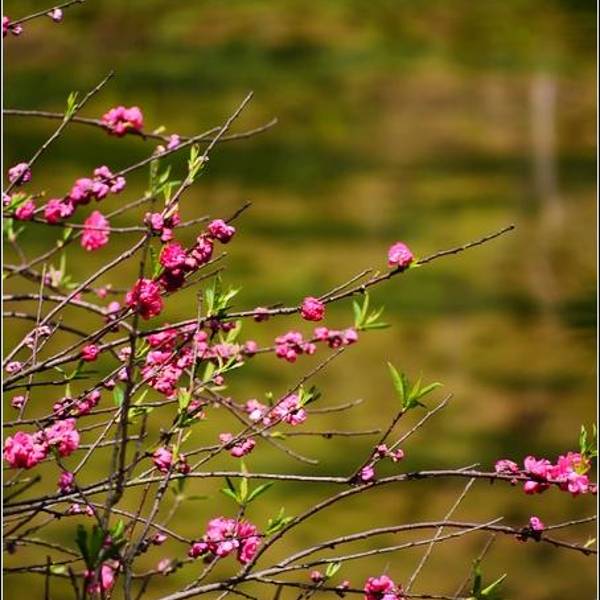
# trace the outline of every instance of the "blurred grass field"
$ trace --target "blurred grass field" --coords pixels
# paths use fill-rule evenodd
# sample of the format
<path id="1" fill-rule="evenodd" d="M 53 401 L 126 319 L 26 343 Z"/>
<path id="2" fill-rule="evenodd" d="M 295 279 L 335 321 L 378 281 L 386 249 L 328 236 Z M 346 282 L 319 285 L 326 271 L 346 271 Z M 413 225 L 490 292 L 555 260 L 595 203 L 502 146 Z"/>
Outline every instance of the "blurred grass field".
<path id="1" fill-rule="evenodd" d="M 596 370 L 596 123 L 595 4 L 580 0 L 405 1 L 401 0 L 241 1 L 90 0 L 66 13 L 64 23 L 33 21 L 20 38 L 4 40 L 4 107 L 62 110 L 69 91 L 90 89 L 112 68 L 116 77 L 83 113 L 96 118 L 114 104 L 140 105 L 149 129 L 164 125 L 169 133 L 193 134 L 221 123 L 250 89 L 256 96 L 235 127 L 240 131 L 278 117 L 276 128 L 253 139 L 219 146 L 183 205 L 183 217 L 228 215 L 249 199 L 253 206 L 239 221 L 239 235 L 228 247 L 226 282 L 243 287 L 236 302 L 246 308 L 277 302 L 295 303 L 307 293 L 318 295 L 367 267 L 384 269 L 387 246 L 399 238 L 420 256 L 471 240 L 515 222 L 517 231 L 485 246 L 398 277 L 372 293 L 373 304 L 383 304 L 389 329 L 367 334 L 315 380 L 327 405 L 364 399 L 355 411 L 311 418 L 310 429 L 383 427 L 395 410 L 386 364 L 389 360 L 410 375 L 441 381 L 454 397 L 449 407 L 408 443 L 402 469 L 461 466 L 477 462 L 486 469 L 499 457 L 521 458 L 527 454 L 555 456 L 576 446 L 580 424 L 595 422 Z M 424 481 L 356 497 L 308 522 L 272 552 L 273 559 L 335 534 L 412 520 L 441 519 L 465 482 Z M 499 538 L 486 558 L 483 571 L 492 579 L 507 571 L 507 599 L 595 598 L 594 560 L 562 550 Z M 148 155 L 153 142 L 112 138 L 99 131 L 74 125 L 39 163 L 29 190 L 46 190 L 49 197 L 65 194 L 74 179 L 105 163 L 114 171 Z M 570 498 L 553 490 L 540 497 L 525 497 L 520 490 L 478 483 L 455 515 L 460 520 L 503 518 L 518 526 L 534 513 L 548 523 L 594 514 L 594 498 Z M 348 473 L 369 449 L 369 438 L 299 439 L 289 441 L 293 448 L 322 460 L 316 469 L 264 448 L 247 459 L 251 470 Z M 439 545 L 416 584 L 415 592 L 453 593 L 487 538 L 483 533 Z M 229 393 L 238 401 L 282 391 L 317 362 L 324 352 L 290 366 L 270 357 L 256 357 L 252 366 L 232 375 Z M 49 121 L 4 119 L 4 168 L 29 157 L 55 127 Z M 283 505 L 294 515 L 334 490 L 278 483 L 249 516 L 260 525 Z M 194 481 L 190 490 L 214 499 L 184 504 L 172 527 L 199 535 L 215 510 L 231 515 L 235 507 L 205 482 Z M 340 573 L 357 585 L 386 569 L 400 582 L 411 574 L 423 549 L 347 564 Z M 90 256 L 78 249 L 70 255 L 70 270 L 79 281 L 133 241 L 114 235 L 110 245 Z M 243 334 L 265 345 L 288 328 L 311 330 L 293 318 L 244 325 Z M 30 258 L 53 245 L 56 231 L 34 225 L 23 237 Z M 44 578 L 33 574 L 27 580 L 6 574 L 5 593 L 14 599 L 26 586 L 32 597 L 41 597 Z M 164 318 L 174 320 L 195 315 L 195 289 L 168 302 Z M 147 173 L 130 177 L 126 191 L 102 204 L 104 213 L 141 194 Z M 168 578 L 155 579 L 149 598 L 159 597 L 188 579 L 197 565 Z M 208 421 L 197 427 L 198 445 L 215 442 L 223 416 L 212 412 Z M 4 12 L 16 18 L 45 6 L 40 1 L 6 0 Z M 352 320 L 349 302 L 328 310 L 327 325 L 346 326 Z M 182 548 L 171 542 L 146 554 L 146 567 L 153 567 L 160 557 L 182 555 Z M 133 263 L 102 282 L 127 288 L 136 276 Z M 31 414 L 45 414 L 56 398 L 47 391 L 35 394 Z M 28 330 L 24 322 L 11 322 L 4 339 L 6 351 Z M 76 518 L 53 525 L 59 539 L 72 544 Z M 99 454 L 87 475 L 89 482 L 106 472 L 109 451 Z M 67 316 L 72 326 L 90 326 L 90 314 L 72 308 Z M 45 562 L 39 551 L 19 550 L 6 566 L 30 559 Z M 583 542 L 595 534 L 593 527 L 581 527 L 563 535 Z M 112 221 L 113 226 L 133 224 L 144 212 Z M 43 484 L 51 491 L 57 472 L 49 469 Z M 214 467 L 233 467 L 228 458 L 215 461 Z M 176 172 L 182 173 L 183 159 L 172 160 Z M 7 244 L 5 260 L 17 260 Z M 12 418 L 8 394 L 4 417 Z M 230 560 L 218 568 L 230 573 Z"/>

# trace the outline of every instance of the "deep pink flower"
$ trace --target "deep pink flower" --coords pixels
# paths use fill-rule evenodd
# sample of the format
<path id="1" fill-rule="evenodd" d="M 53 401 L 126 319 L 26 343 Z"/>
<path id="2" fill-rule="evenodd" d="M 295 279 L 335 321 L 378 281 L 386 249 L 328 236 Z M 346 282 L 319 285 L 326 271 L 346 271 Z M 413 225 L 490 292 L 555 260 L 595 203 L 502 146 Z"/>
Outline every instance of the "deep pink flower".
<path id="1" fill-rule="evenodd" d="M 28 163 L 22 162 L 8 169 L 8 178 L 11 184 L 21 185 L 30 181 L 32 175 Z"/>
<path id="2" fill-rule="evenodd" d="M 205 554 L 211 554 L 216 557 L 223 558 L 236 551 L 238 561 L 244 565 L 252 560 L 256 553 L 260 544 L 260 538 L 257 528 L 247 521 L 218 517 L 209 521 L 206 532 L 200 541 L 193 543 L 187 555 L 195 558 Z"/>
<path id="3" fill-rule="evenodd" d="M 263 420 L 264 424 L 269 424 L 274 421 L 277 422 L 282 421 L 294 426 L 301 424 L 307 419 L 307 414 L 305 410 L 301 405 L 299 396 L 296 394 L 291 394 L 283 399 L 274 406 L 269 413 Z"/>
<path id="4" fill-rule="evenodd" d="M 254 448 L 256 444 L 255 440 L 252 438 L 241 439 L 232 444 L 230 444 L 234 436 L 230 433 L 219 433 L 219 441 L 229 449 L 231 455 L 237 458 L 240 458 L 250 453 Z"/>
<path id="5" fill-rule="evenodd" d="M 290 362 L 294 362 L 299 354 L 312 354 L 315 352 L 316 348 L 314 344 L 304 340 L 301 333 L 294 331 L 290 331 L 283 335 L 279 336 L 275 339 L 275 352 L 276 356 Z"/>
<path id="6" fill-rule="evenodd" d="M 81 239 L 81 246 L 88 251 L 94 251 L 101 248 L 108 243 L 110 232 L 108 220 L 98 211 L 94 211 L 84 222 L 84 230 Z"/>
<path id="7" fill-rule="evenodd" d="M 47 445 L 34 436 L 24 432 L 18 432 L 11 436 L 7 437 L 5 441 L 3 455 L 8 464 L 13 468 L 21 468 L 30 469 L 36 465 L 47 456 L 48 449 Z"/>
<path id="8" fill-rule="evenodd" d="M 524 460 L 524 468 L 526 472 L 542 479 L 546 479 L 550 472 L 552 465 L 549 460 L 545 459 L 537 459 L 532 456 L 527 456 Z"/>
<path id="9" fill-rule="evenodd" d="M 167 269 L 171 270 L 184 267 L 187 256 L 185 249 L 178 242 L 172 242 L 165 245 L 162 250 L 160 256 L 160 264 Z"/>
<path id="10" fill-rule="evenodd" d="M 46 204 L 44 208 L 44 216 L 47 222 L 53 224 L 58 222 L 72 215 L 75 209 L 72 201 L 68 199 L 67 200 L 59 199 L 50 199 Z"/>
<path id="11" fill-rule="evenodd" d="M 130 309 L 138 310 L 143 319 L 147 320 L 160 314 L 163 307 L 163 302 L 160 293 L 160 285 L 149 279 L 141 279 L 136 282 L 131 290 L 125 295 L 125 303 Z"/>
<path id="12" fill-rule="evenodd" d="M 44 441 L 50 446 L 56 448 L 61 457 L 65 457 L 69 455 L 77 449 L 79 445 L 80 437 L 79 433 L 76 429 L 75 418 L 61 420 L 46 428 L 40 434 L 40 439 Z"/>
<path id="13" fill-rule="evenodd" d="M 111 109 L 100 118 L 110 134 L 120 137 L 124 136 L 127 132 L 140 132 L 143 128 L 143 115 L 139 107 L 135 106 L 128 108 L 120 106 Z"/>
<path id="14" fill-rule="evenodd" d="M 152 459 L 155 466 L 161 473 L 168 473 L 171 466 L 173 460 L 173 456 L 171 451 L 165 447 L 161 447 L 156 450 L 153 454 Z"/>
<path id="15" fill-rule="evenodd" d="M 381 575 L 380 577 L 370 577 L 365 584 L 364 588 L 365 596 L 365 600 L 398 600 L 404 597 L 401 588 L 396 586 L 396 585 L 392 579 L 385 575 Z"/>
<path id="16" fill-rule="evenodd" d="M 401 242 L 397 242 L 391 246 L 388 251 L 388 265 L 391 267 L 397 267 L 401 270 L 405 269 L 414 261 L 414 256 L 408 246 Z"/>
<path id="17" fill-rule="evenodd" d="M 3 15 L 2 20 L 3 37 L 6 37 L 10 29 L 10 25 L 11 21 L 9 17 L 8 16 L 4 16 Z"/>
<path id="18" fill-rule="evenodd" d="M 100 353 L 99 348 L 94 344 L 88 344 L 82 348 L 81 353 L 81 359 L 87 362 L 91 362 L 95 361 Z"/>
<path id="19" fill-rule="evenodd" d="M 236 230 L 235 227 L 229 225 L 221 219 L 217 219 L 210 222 L 207 228 L 211 236 L 225 244 L 229 242 L 235 234 Z"/>
<path id="20" fill-rule="evenodd" d="M 26 221 L 30 220 L 33 218 L 36 208 L 35 202 L 31 198 L 22 204 L 17 207 L 15 211 L 14 215 L 17 220 Z"/>
<path id="21" fill-rule="evenodd" d="M 305 320 L 314 321 L 319 321 L 323 319 L 325 312 L 325 304 L 318 299 L 314 297 L 306 297 L 303 301 L 301 307 L 301 315 Z"/>
<path id="22" fill-rule="evenodd" d="M 58 481 L 58 489 L 63 493 L 68 493 L 73 491 L 74 485 L 75 477 L 73 473 L 68 471 L 63 471 L 60 475 Z"/>
<path id="23" fill-rule="evenodd" d="M 86 570 L 84 576 L 87 583 L 86 589 L 89 594 L 105 596 L 103 593 L 112 589 L 115 582 L 115 568 L 105 562 L 101 567 L 99 581 L 97 580 L 96 575 L 93 571 Z"/>

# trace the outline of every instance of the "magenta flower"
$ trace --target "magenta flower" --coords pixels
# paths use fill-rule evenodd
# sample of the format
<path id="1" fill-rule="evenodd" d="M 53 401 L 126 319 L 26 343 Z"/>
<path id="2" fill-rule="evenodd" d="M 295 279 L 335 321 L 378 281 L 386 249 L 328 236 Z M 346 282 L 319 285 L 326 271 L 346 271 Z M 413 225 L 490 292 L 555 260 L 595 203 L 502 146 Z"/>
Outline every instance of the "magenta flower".
<path id="1" fill-rule="evenodd" d="M 173 461 L 173 456 L 171 451 L 165 447 L 161 447 L 156 450 L 153 454 L 152 459 L 155 466 L 161 473 L 168 473 Z"/>
<path id="2" fill-rule="evenodd" d="M 207 554 L 211 554 L 216 557 L 223 558 L 236 551 L 238 561 L 243 564 L 250 562 L 254 557 L 260 545 L 260 538 L 257 528 L 247 521 L 218 517 L 209 521 L 206 532 L 200 541 L 193 543 L 187 555 L 194 558 Z"/>
<path id="3" fill-rule="evenodd" d="M 63 471 L 60 475 L 58 481 L 58 489 L 63 493 L 68 493 L 73 491 L 74 485 L 75 477 L 73 473 L 68 471 Z"/>
<path id="4" fill-rule="evenodd" d="M 318 299 L 314 297 L 306 297 L 303 301 L 301 307 L 301 315 L 305 320 L 314 321 L 319 321 L 323 319 L 325 312 L 325 304 Z"/>
<path id="5" fill-rule="evenodd" d="M 57 422 L 44 430 L 40 435 L 41 439 L 45 440 L 49 447 L 55 447 L 61 457 L 67 457 L 78 448 L 80 440 L 80 436 L 75 426 L 75 419 L 69 418 Z"/>
<path id="6" fill-rule="evenodd" d="M 252 438 L 241 439 L 232 444 L 230 443 L 234 437 L 231 433 L 226 432 L 219 434 L 219 441 L 228 449 L 233 457 L 240 458 L 250 453 L 254 448 L 256 444 L 255 440 Z"/>
<path id="7" fill-rule="evenodd" d="M 28 163 L 22 162 L 8 169 L 8 178 L 11 184 L 21 185 L 30 181 L 32 176 Z"/>
<path id="8" fill-rule="evenodd" d="M 162 250 L 160 256 L 160 264 L 166 268 L 166 269 L 173 270 L 184 267 L 186 262 L 187 255 L 185 249 L 178 242 L 172 242 L 165 245 Z"/>
<path id="9" fill-rule="evenodd" d="M 414 257 L 407 245 L 402 242 L 396 242 L 388 249 L 388 265 L 391 267 L 396 267 L 402 270 L 406 269 L 413 261 Z"/>
<path id="10" fill-rule="evenodd" d="M 107 129 L 110 134 L 120 137 L 124 136 L 127 132 L 140 132 L 143 128 L 143 115 L 139 107 L 135 106 L 128 108 L 121 105 L 111 109 L 101 117 L 101 121 Z"/>
<path id="11" fill-rule="evenodd" d="M 99 348 L 94 344 L 88 344 L 82 348 L 81 353 L 81 359 L 86 362 L 91 362 L 95 361 L 100 353 Z"/>
<path id="12" fill-rule="evenodd" d="M 396 587 L 396 585 L 392 579 L 385 575 L 381 575 L 380 577 L 370 577 L 365 584 L 364 588 L 365 596 L 364 595 L 365 600 L 399 600 L 405 597 L 400 586 Z"/>
<path id="13" fill-rule="evenodd" d="M 57 223 L 73 214 L 75 208 L 73 204 L 70 200 L 56 199 L 50 199 L 46 204 L 44 208 L 44 217 L 48 223 L 53 224 Z"/>
<path id="14" fill-rule="evenodd" d="M 11 406 L 16 409 L 20 409 L 24 406 L 25 402 L 26 399 L 24 395 L 15 395 L 11 400 Z"/>
<path id="15" fill-rule="evenodd" d="M 375 476 L 375 471 L 374 466 L 370 464 L 362 468 L 359 474 L 360 480 L 365 483 L 373 480 Z"/>
<path id="16" fill-rule="evenodd" d="M 47 445 L 39 441 L 39 439 L 30 434 L 23 432 L 18 432 L 11 436 L 7 437 L 5 441 L 3 453 L 4 458 L 12 468 L 22 468 L 29 469 L 35 466 L 47 456 Z"/>
<path id="17" fill-rule="evenodd" d="M 125 295 L 125 303 L 130 309 L 138 310 L 141 317 L 146 320 L 159 315 L 163 307 L 163 302 L 160 293 L 160 286 L 155 282 L 149 279 L 139 279 L 134 285 L 132 289 Z"/>
<path id="18" fill-rule="evenodd" d="M 15 211 L 14 215 L 17 220 L 26 221 L 31 220 L 33 217 L 36 209 L 36 205 L 32 199 L 29 199 L 22 204 L 17 207 Z"/>
<path id="19" fill-rule="evenodd" d="M 221 219 L 217 219 L 210 222 L 208 226 L 208 230 L 211 236 L 225 244 L 229 242 L 235 234 L 236 230 L 235 227 L 229 225 Z"/>

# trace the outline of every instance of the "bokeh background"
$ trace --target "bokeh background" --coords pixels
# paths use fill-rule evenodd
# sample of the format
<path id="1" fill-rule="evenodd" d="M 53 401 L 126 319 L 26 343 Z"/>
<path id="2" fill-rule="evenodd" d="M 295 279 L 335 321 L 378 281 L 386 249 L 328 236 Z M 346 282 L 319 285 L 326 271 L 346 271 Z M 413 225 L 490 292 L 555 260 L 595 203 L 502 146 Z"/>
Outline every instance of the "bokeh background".
<path id="1" fill-rule="evenodd" d="M 259 138 L 218 146 L 204 175 L 187 195 L 183 216 L 228 215 L 247 199 L 253 206 L 239 223 L 239 237 L 229 246 L 225 281 L 241 286 L 238 307 L 297 302 L 308 293 L 318 295 L 366 267 L 384 268 L 387 245 L 400 238 L 422 256 L 515 223 L 517 231 L 483 247 L 396 278 L 372 293 L 373 304 L 384 306 L 389 329 L 367 334 L 314 381 L 323 392 L 322 406 L 364 399 L 355 411 L 311 418 L 312 429 L 358 429 L 384 425 L 395 410 L 386 364 L 388 359 L 412 376 L 441 381 L 454 398 L 451 405 L 408 443 L 402 469 L 461 466 L 477 462 L 487 469 L 497 457 L 555 456 L 576 446 L 580 424 L 595 421 L 596 295 L 596 6 L 590 0 L 469 0 L 408 2 L 403 0 L 241 1 L 92 0 L 67 12 L 61 26 L 44 19 L 29 23 L 20 39 L 7 38 L 4 47 L 4 107 L 62 110 L 69 91 L 90 89 L 112 68 L 117 76 L 83 113 L 97 117 L 114 104 L 140 105 L 148 127 L 189 135 L 220 124 L 250 89 L 256 96 L 235 127 L 239 130 L 260 125 L 276 115 L 280 124 Z M 460 481 L 430 481 L 383 489 L 348 501 L 316 517 L 273 551 L 273 559 L 330 536 L 364 527 L 442 517 L 465 484 Z M 533 600 L 595 597 L 594 560 L 563 550 L 498 538 L 484 562 L 484 574 L 491 579 L 507 572 L 506 597 Z M 38 164 L 31 189 L 62 196 L 74 180 L 103 163 L 116 170 L 148 155 L 154 144 L 136 138 L 114 139 L 97 130 L 74 125 Z M 521 525 L 534 513 L 549 523 L 594 514 L 594 498 L 573 499 L 554 490 L 540 497 L 525 497 L 518 489 L 478 483 L 455 516 L 483 520 L 503 516 L 507 523 Z M 348 474 L 369 449 L 369 439 L 290 438 L 290 447 L 322 461 L 316 469 L 265 449 L 248 458 L 250 469 Z M 488 537 L 475 534 L 437 547 L 415 587 L 416 592 L 453 593 Z M 319 354 L 292 365 L 264 356 L 231 377 L 229 393 L 239 401 L 281 391 L 319 360 Z M 56 123 L 5 117 L 5 168 L 31 156 Z M 213 513 L 233 514 L 234 506 L 206 483 L 191 483 L 189 493 L 209 495 L 211 499 L 184 503 L 172 527 L 198 536 Z M 278 483 L 249 517 L 262 524 L 282 506 L 293 515 L 334 490 Z M 400 583 L 411 574 L 423 549 L 346 564 L 339 575 L 360 586 L 366 577 L 387 570 Z M 76 248 L 68 268 L 80 280 L 132 241 L 114 235 L 112 244 L 91 256 Z M 266 344 L 289 327 L 309 331 L 297 318 L 245 325 L 244 335 Z M 25 589 L 40 598 L 44 577 L 5 575 L 5 593 L 13 599 Z M 52 246 L 56 233 L 33 225 L 22 240 L 30 257 Z M 190 318 L 194 313 L 194 290 L 167 303 L 168 319 Z M 107 211 L 141 195 L 148 174 L 130 177 L 126 192 L 103 205 Z M 169 578 L 156 579 L 147 597 L 159 597 L 189 578 L 198 565 Z M 222 416 L 216 410 L 196 432 L 198 445 L 214 442 Z M 35 0 L 6 0 L 3 12 L 15 18 L 46 6 Z M 341 327 L 351 323 L 349 303 L 329 309 L 326 324 Z M 181 556 L 186 550 L 172 542 L 144 557 L 148 568 L 164 556 Z M 136 276 L 133 263 L 102 282 L 126 288 Z M 72 545 L 76 518 L 57 522 L 54 535 Z M 55 399 L 48 391 L 36 394 L 31 414 L 45 414 Z M 7 349 L 26 331 L 25 323 L 12 321 L 4 337 Z M 38 550 L 19 549 L 6 566 L 43 558 Z M 67 318 L 73 326 L 87 326 L 94 317 L 73 309 Z M 582 542 L 594 536 L 594 527 L 581 527 L 563 535 Z M 108 451 L 94 462 L 89 481 L 107 471 Z M 57 473 L 48 468 L 43 485 L 52 490 Z M 371 548 L 400 538 L 370 540 Z M 141 213 L 112 223 L 133 223 Z M 175 171 L 181 173 L 183 161 L 171 160 Z M 222 572 L 231 572 L 233 562 L 223 561 Z M 254 591 L 261 598 L 273 596 L 263 588 Z M 232 458 L 213 464 L 232 468 Z M 26 289 L 10 282 L 4 290 Z M 5 259 L 16 260 L 8 246 Z"/>

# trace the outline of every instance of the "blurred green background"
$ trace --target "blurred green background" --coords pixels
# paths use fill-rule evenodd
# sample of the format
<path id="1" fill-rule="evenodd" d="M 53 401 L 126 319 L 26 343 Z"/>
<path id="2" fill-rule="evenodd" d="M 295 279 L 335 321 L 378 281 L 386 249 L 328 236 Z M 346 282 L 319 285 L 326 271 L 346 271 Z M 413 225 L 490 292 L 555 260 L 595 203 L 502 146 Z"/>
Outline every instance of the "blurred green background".
<path id="1" fill-rule="evenodd" d="M 250 89 L 256 96 L 235 127 L 239 131 L 278 117 L 279 126 L 258 137 L 217 147 L 203 176 L 187 195 L 182 216 L 226 216 L 248 199 L 253 207 L 239 222 L 239 235 L 229 247 L 225 281 L 243 287 L 236 303 L 247 308 L 274 302 L 295 303 L 306 294 L 320 294 L 366 267 L 384 268 L 388 244 L 401 238 L 420 256 L 464 242 L 514 222 L 517 231 L 483 247 L 396 278 L 373 292 L 373 303 L 384 306 L 389 329 L 368 334 L 314 380 L 323 393 L 323 407 L 362 398 L 365 402 L 352 412 L 311 417 L 307 429 L 354 429 L 384 426 L 396 409 L 385 362 L 391 361 L 411 376 L 442 381 L 454 398 L 449 407 L 408 443 L 402 469 L 464 466 L 478 461 L 485 470 L 499 457 L 554 456 L 575 447 L 580 424 L 595 421 L 596 370 L 596 121 L 596 3 L 576 0 L 405 1 L 401 0 L 241 1 L 92 0 L 67 12 L 61 26 L 42 18 L 27 25 L 20 39 L 5 39 L 5 107 L 62 110 L 69 91 L 90 89 L 112 68 L 117 76 L 83 112 L 96 118 L 116 104 L 141 106 L 149 130 L 163 125 L 169 133 L 193 134 L 221 123 Z M 337 534 L 412 520 L 442 518 L 465 483 L 439 480 L 387 488 L 346 501 L 312 519 L 267 556 L 275 558 Z M 594 560 L 576 554 L 507 538 L 496 540 L 483 569 L 490 579 L 507 572 L 508 599 L 595 598 Z M 30 189 L 58 196 L 101 163 L 118 170 L 148 155 L 154 144 L 135 138 L 117 139 L 75 124 L 38 163 Z M 508 524 L 521 525 L 534 513 L 549 523 L 593 514 L 593 498 L 571 498 L 554 490 L 540 497 L 526 497 L 517 489 L 478 483 L 455 515 L 461 520 L 503 518 Z M 247 460 L 250 470 L 349 473 L 369 450 L 370 438 L 300 438 L 289 438 L 290 447 L 322 461 L 316 469 L 264 447 Z M 438 546 L 413 590 L 417 592 L 454 593 L 487 538 L 479 533 Z M 326 354 L 322 351 L 293 365 L 264 356 L 231 377 L 229 393 L 238 401 L 282 391 Z M 212 500 L 185 503 L 172 523 L 173 528 L 198 537 L 213 514 L 234 515 L 234 505 L 204 482 L 191 482 L 190 493 L 211 495 Z M 262 526 L 283 504 L 294 515 L 335 490 L 279 483 L 248 516 Z M 50 122 L 5 118 L 4 167 L 28 158 L 56 125 Z M 339 575 L 360 587 L 366 577 L 387 570 L 399 583 L 408 579 L 423 549 L 346 564 Z M 110 245 L 91 256 L 76 247 L 68 268 L 79 281 L 134 239 L 114 236 Z M 265 344 L 290 327 L 310 332 L 296 317 L 246 325 L 243 334 Z M 33 225 L 22 239 L 29 257 L 52 246 L 57 231 Z M 212 410 L 206 423 L 196 427 L 192 447 L 214 442 L 226 419 Z M 126 191 L 102 204 L 104 213 L 142 195 L 147 173 L 130 177 Z M 170 300 L 164 315 L 171 320 L 194 316 L 195 289 Z M 158 597 L 188 581 L 198 563 L 169 578 L 155 578 L 147 597 Z M 5 591 L 13 599 L 26 588 L 40 598 L 44 578 L 6 576 Z M 8 0 L 3 12 L 15 18 L 46 6 L 40 1 Z M 347 302 L 328 309 L 326 325 L 342 328 L 352 321 Z M 144 556 L 149 569 L 163 556 L 183 556 L 185 549 L 171 541 Z M 102 282 L 127 288 L 137 275 L 133 263 Z M 56 523 L 54 534 L 71 545 L 77 517 Z M 46 414 L 56 397 L 38 391 L 30 414 Z M 20 549 L 6 565 L 43 560 L 43 552 Z M 86 474 L 90 481 L 107 470 L 108 449 Z M 67 318 L 73 326 L 90 326 L 90 314 L 73 309 Z M 4 336 L 7 349 L 28 329 L 19 321 Z M 581 527 L 562 536 L 585 542 L 595 529 Z M 51 490 L 58 475 L 53 467 L 42 484 Z M 397 542 L 398 537 L 368 541 L 367 547 Z M 213 465 L 235 469 L 234 459 L 224 458 Z M 142 212 L 111 223 L 132 224 Z M 420 415 L 414 414 L 399 427 L 405 431 Z M 221 572 L 233 572 L 231 558 L 220 566 Z M 272 597 L 272 590 L 256 589 L 259 598 Z M 26 289 L 10 280 L 4 290 Z M 184 161 L 171 160 L 178 174 Z M 8 246 L 6 260 L 16 260 Z"/>

